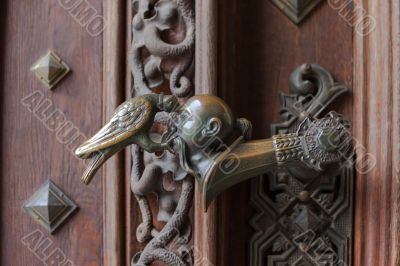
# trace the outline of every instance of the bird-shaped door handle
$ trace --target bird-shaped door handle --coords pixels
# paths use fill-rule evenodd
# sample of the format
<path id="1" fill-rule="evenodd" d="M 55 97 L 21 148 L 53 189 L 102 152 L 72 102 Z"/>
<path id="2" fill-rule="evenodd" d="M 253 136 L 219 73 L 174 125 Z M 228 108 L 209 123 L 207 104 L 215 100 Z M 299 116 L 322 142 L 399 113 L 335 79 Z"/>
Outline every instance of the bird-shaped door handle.
<path id="1" fill-rule="evenodd" d="M 164 150 L 169 148 L 169 143 L 156 143 L 150 139 L 149 132 L 153 124 L 156 113 L 161 112 L 171 112 L 179 108 L 178 100 L 174 96 L 159 94 L 148 94 L 127 100 L 118 107 L 111 119 L 102 129 L 91 138 L 81 145 L 75 152 L 78 157 L 82 159 L 92 159 L 82 177 L 83 183 L 89 184 L 98 169 L 104 164 L 107 159 L 127 146 L 135 143 L 148 152 L 155 152 Z"/>
<path id="2" fill-rule="evenodd" d="M 250 140 L 251 124 L 247 119 L 234 117 L 228 105 L 218 97 L 209 95 L 198 95 L 191 98 L 183 105 L 179 105 L 175 97 L 154 94 L 150 94 L 131 99 L 122 104 L 116 111 L 110 122 L 105 125 L 99 132 L 83 144 L 76 150 L 76 154 L 82 159 L 92 159 L 82 178 L 84 183 L 88 184 L 99 167 L 111 156 L 130 144 L 136 144 L 148 152 L 154 152 L 168 149 L 179 156 L 181 168 L 198 180 L 203 192 L 203 200 L 205 209 L 215 197 L 233 185 L 247 179 L 273 170 L 280 167 L 292 168 L 298 171 L 323 171 L 332 166 L 336 168 L 345 158 L 347 153 L 351 146 L 351 136 L 348 130 L 348 122 L 341 116 L 333 112 L 320 119 L 316 119 L 306 116 L 295 133 L 276 135 L 269 139 L 255 140 Z M 154 120 L 156 113 L 162 111 L 171 113 L 168 131 L 168 141 L 161 143 L 155 143 L 149 137 L 149 132 Z"/>

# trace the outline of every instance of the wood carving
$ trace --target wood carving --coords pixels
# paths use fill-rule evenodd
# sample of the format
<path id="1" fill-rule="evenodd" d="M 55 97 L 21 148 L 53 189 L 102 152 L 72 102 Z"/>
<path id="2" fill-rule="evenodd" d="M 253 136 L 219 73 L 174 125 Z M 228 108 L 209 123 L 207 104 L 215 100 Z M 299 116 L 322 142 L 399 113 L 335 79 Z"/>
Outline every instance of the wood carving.
<path id="1" fill-rule="evenodd" d="M 188 244 L 191 239 L 191 227 L 189 219 L 189 211 L 192 206 L 194 187 L 194 179 L 181 170 L 178 158 L 168 151 L 158 154 L 143 153 L 137 146 L 132 148 L 132 159 L 131 184 L 132 190 L 139 204 L 143 221 L 137 228 L 137 238 L 139 242 L 148 242 L 143 251 L 136 254 L 132 260 L 132 265 L 149 265 L 155 261 L 161 261 L 168 265 L 186 265 L 192 263 L 192 258 Z M 191 0 L 133 0 L 133 6 L 136 12 L 132 20 L 132 43 L 129 55 L 129 61 L 134 83 L 131 97 L 135 97 L 153 92 L 165 91 L 177 97 L 181 103 L 194 93 L 193 82 L 195 25 L 193 4 Z M 157 193 L 159 209 L 157 217 L 158 221 L 167 222 L 159 233 L 153 226 L 153 212 L 150 207 L 148 197 L 149 193 Z M 163 139 L 163 126 L 169 122 L 166 113 L 161 112 L 156 115 L 155 121 L 160 127 L 154 133 L 156 138 Z M 172 175 L 173 180 L 168 190 L 165 186 L 166 180 Z M 174 247 L 170 247 L 172 242 Z"/>

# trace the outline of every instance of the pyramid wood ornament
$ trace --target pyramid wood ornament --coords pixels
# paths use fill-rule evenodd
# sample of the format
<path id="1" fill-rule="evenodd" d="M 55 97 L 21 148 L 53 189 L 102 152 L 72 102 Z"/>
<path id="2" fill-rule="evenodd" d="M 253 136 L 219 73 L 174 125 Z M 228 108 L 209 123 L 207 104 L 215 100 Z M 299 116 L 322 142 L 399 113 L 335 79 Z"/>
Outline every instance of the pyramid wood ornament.
<path id="1" fill-rule="evenodd" d="M 77 205 L 62 192 L 52 181 L 48 180 L 41 186 L 27 202 L 24 207 L 27 212 L 40 224 L 49 232 L 52 233 L 72 214 L 77 207 Z"/>
<path id="2" fill-rule="evenodd" d="M 322 0 L 272 0 L 272 2 L 296 24 L 299 24 L 321 1 Z"/>
<path id="3" fill-rule="evenodd" d="M 52 51 L 49 51 L 37 61 L 34 64 L 31 68 L 31 70 L 37 77 L 39 79 L 48 87 L 46 88 L 52 89 L 61 79 L 67 75 L 70 70 L 69 66 L 62 60 Z"/>

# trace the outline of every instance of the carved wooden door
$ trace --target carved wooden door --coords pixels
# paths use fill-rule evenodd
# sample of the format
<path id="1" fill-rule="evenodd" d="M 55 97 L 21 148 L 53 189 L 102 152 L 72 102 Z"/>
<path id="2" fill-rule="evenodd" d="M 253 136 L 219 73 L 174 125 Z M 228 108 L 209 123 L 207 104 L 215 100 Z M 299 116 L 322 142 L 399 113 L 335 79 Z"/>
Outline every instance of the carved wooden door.
<path id="1" fill-rule="evenodd" d="M 2 100 L 1 260 L 1 265 L 202 265 L 252 265 L 352 265 L 356 266 L 399 265 L 399 219 L 400 85 L 398 77 L 400 52 L 400 5 L 398 1 L 350 0 L 307 1 L 287 0 L 220 1 L 206 0 L 36 0 L 32 1 L 3 1 L 0 5 L 3 53 L 0 57 Z M 174 95 L 183 106 L 193 95 L 206 94 L 216 95 L 226 101 L 236 117 L 245 117 L 252 122 L 252 139 L 264 139 L 280 134 L 295 134 L 306 118 L 319 119 L 334 111 L 341 113 L 350 123 L 354 150 L 339 167 L 321 172 L 302 172 L 279 168 L 230 187 L 215 199 L 205 212 L 200 182 L 188 174 L 178 155 L 168 151 L 151 153 L 133 145 L 109 159 L 87 187 L 79 179 L 90 165 L 79 161 L 74 154 L 77 147 L 112 117 L 118 105 L 129 98 L 142 96 L 149 93 Z M 169 117 L 159 112 L 151 129 L 152 140 L 161 141 L 168 137 Z"/>

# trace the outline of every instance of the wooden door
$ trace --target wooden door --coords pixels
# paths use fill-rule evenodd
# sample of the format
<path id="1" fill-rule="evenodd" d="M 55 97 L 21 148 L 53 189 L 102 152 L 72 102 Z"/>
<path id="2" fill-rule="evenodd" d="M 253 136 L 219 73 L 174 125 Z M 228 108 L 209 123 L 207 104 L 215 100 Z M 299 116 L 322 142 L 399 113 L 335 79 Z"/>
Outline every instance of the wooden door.
<path id="1" fill-rule="evenodd" d="M 397 0 L 379 2 L 372 0 L 334 1 L 255 0 L 251 1 L 175 0 L 152 1 L 70 0 L 3 1 L 0 5 L 2 38 L 0 42 L 3 52 L 0 56 L 2 109 L 1 176 L 1 265 L 131 265 L 131 261 L 148 265 L 288 265 L 352 265 L 356 266 L 399 265 L 399 198 L 400 124 L 399 41 L 400 7 Z M 294 94 L 289 89 L 289 78 L 292 72 L 304 63 L 320 65 L 349 90 L 324 108 L 321 116 L 332 109 L 344 115 L 352 126 L 356 155 L 351 165 L 335 177 L 325 176 L 297 182 L 300 189 L 283 176 L 281 185 L 272 174 L 254 178 L 231 188 L 216 199 L 204 214 L 199 185 L 191 177 L 176 179 L 180 161 L 171 154 L 151 155 L 133 146 L 110 159 L 88 187 L 79 180 L 86 166 L 74 156 L 74 150 L 83 140 L 97 132 L 112 115 L 115 108 L 126 99 L 150 92 L 174 94 L 182 104 L 195 94 L 214 94 L 225 100 L 237 116 L 248 118 L 253 124 L 253 138 L 268 138 L 277 133 L 271 126 L 284 122 L 285 112 L 279 92 Z M 40 218 L 31 217 L 24 207 L 35 192 L 50 179 L 78 208 L 51 233 L 40 224 Z M 72 70 L 51 89 L 35 76 L 30 67 L 51 49 Z M 299 224 L 304 228 L 317 229 L 311 247 L 321 239 L 326 247 L 316 256 L 315 250 L 296 244 L 296 237 L 291 230 L 300 212 L 308 222 Z M 165 128 L 160 118 L 152 129 L 155 137 Z M 139 193 L 137 185 L 147 178 L 155 181 Z M 318 210 L 298 201 L 305 193 Z M 281 208 L 289 201 L 291 208 Z M 159 240 L 162 246 L 152 244 Z"/>

